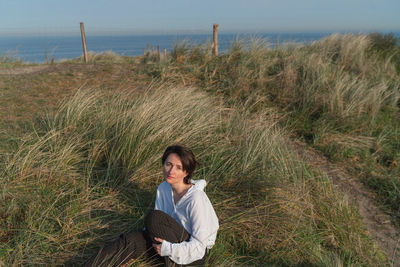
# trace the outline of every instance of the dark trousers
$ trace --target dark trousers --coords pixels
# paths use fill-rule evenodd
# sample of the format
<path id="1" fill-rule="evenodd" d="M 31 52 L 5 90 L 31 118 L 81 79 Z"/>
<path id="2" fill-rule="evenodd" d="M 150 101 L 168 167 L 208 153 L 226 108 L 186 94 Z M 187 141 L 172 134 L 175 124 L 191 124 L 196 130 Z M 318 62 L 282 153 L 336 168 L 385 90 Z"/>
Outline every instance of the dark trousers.
<path id="1" fill-rule="evenodd" d="M 169 215 L 159 210 L 153 210 L 145 217 L 145 224 L 146 230 L 142 232 L 138 232 L 123 234 L 121 234 L 117 240 L 99 250 L 97 254 L 87 261 L 84 266 L 120 266 L 126 263 L 132 259 L 137 259 L 141 257 L 148 259 L 153 263 L 152 266 L 160 265 L 164 262 L 166 266 L 193 266 L 203 264 L 206 255 L 200 260 L 194 262 L 188 265 L 179 265 L 175 263 L 167 257 L 162 257 L 158 255 L 152 247 L 152 243 L 158 243 L 154 241 L 155 236 L 173 243 L 180 243 L 189 240 L 190 236 L 186 230 Z"/>

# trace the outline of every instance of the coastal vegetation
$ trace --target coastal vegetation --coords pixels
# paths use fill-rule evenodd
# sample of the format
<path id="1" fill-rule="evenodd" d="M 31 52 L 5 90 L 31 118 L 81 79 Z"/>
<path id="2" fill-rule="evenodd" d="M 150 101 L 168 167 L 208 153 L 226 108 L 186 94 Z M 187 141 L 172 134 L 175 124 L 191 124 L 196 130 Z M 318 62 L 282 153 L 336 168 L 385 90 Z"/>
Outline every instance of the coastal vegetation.
<path id="1" fill-rule="evenodd" d="M 370 35 L 333 35 L 305 46 L 279 47 L 271 48 L 269 44 L 259 40 L 254 40 L 247 49 L 240 41 L 233 44 L 229 52 L 219 57 L 212 57 L 207 47 L 191 47 L 185 43 L 176 46 L 169 59 L 149 66 L 149 74 L 162 80 L 193 84 L 213 93 L 224 96 L 226 103 L 254 101 L 252 113 L 264 112 L 265 107 L 276 109 L 281 116 L 281 126 L 289 128 L 291 133 L 307 142 L 330 159 L 344 164 L 366 184 L 376 191 L 381 202 L 389 212 L 400 219 L 400 135 L 400 110 L 400 78 L 400 47 L 397 43 L 397 39 L 390 34 L 384 35 L 375 33 Z"/>
<path id="2" fill-rule="evenodd" d="M 9 52 L 7 52 L 3 53 L 0 49 L 0 68 L 4 69 L 14 67 L 23 64 L 23 62 L 15 57 L 15 53 Z"/>
<path id="3" fill-rule="evenodd" d="M 383 253 L 369 235 L 355 206 L 334 187 L 327 176 L 302 160 L 289 144 L 294 139 L 301 139 L 333 161 L 343 166 L 375 192 L 376 200 L 399 224 L 400 212 L 400 171 L 399 68 L 397 40 L 388 35 L 334 35 L 307 45 L 294 45 L 271 47 L 266 41 L 254 40 L 249 46 L 238 39 L 227 53 L 213 58 L 210 45 L 192 46 L 187 43 L 177 44 L 168 57 L 159 58 L 153 55 L 135 58 L 123 57 L 108 52 L 101 55 L 90 54 L 90 68 L 74 60 L 55 63 L 54 69 L 26 75 L 23 79 L 0 75 L 0 85 L 4 91 L 0 98 L 2 119 L 0 128 L 0 265 L 80 265 L 100 247 L 123 232 L 142 229 L 144 216 L 153 206 L 156 186 L 161 182 L 160 155 L 168 144 L 183 143 L 193 148 L 201 163 L 194 178 L 208 180 L 207 192 L 217 212 L 221 226 L 217 241 L 207 260 L 209 266 L 261 266 L 266 264 L 284 266 L 372 266 L 389 265 L 392 259 Z M 149 266 L 147 261 L 139 259 L 131 266 Z M 32 101 L 29 107 L 20 106 L 21 99 Z M 17 111 L 18 116 L 5 115 Z"/>

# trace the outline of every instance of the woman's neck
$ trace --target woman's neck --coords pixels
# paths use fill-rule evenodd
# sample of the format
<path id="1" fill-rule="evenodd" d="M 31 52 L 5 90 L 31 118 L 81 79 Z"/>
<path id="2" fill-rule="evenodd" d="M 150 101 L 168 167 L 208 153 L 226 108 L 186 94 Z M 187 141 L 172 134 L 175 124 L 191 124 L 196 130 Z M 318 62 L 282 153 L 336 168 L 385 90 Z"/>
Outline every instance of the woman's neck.
<path id="1" fill-rule="evenodd" d="M 184 184 L 176 184 L 172 185 L 172 187 L 174 198 L 175 203 L 181 199 L 186 193 L 192 185 L 191 184 L 187 184 L 183 183 Z"/>

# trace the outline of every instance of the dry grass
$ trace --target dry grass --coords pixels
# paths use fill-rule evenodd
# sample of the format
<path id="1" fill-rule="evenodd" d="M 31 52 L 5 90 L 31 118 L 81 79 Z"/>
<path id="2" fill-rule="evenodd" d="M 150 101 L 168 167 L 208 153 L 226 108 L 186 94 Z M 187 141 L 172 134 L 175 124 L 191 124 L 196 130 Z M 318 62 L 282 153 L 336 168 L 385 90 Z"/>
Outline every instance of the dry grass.
<path id="1" fill-rule="evenodd" d="M 206 178 L 209 183 L 207 191 L 220 218 L 221 228 L 217 243 L 208 260 L 210 265 L 258 265 L 267 262 L 286 265 L 303 264 L 324 265 L 333 260 L 345 264 L 375 264 L 384 260 L 366 236 L 355 211 L 333 191 L 328 180 L 314 173 L 301 162 L 296 162 L 286 148 L 284 131 L 277 126 L 276 116 L 271 112 L 257 119 L 251 118 L 246 105 L 226 109 L 214 99 L 204 93 L 188 88 L 159 86 L 148 89 L 140 95 L 123 92 L 110 95 L 91 90 L 82 90 L 62 106 L 59 111 L 42 126 L 40 133 L 31 135 L 7 161 L 1 176 L 2 199 L 0 209 L 2 229 L 2 259 L 5 265 L 79 264 L 99 247 L 123 231 L 140 229 L 143 216 L 152 206 L 156 185 L 160 182 L 159 157 L 168 144 L 180 142 L 192 147 L 203 164 L 196 174 L 196 178 Z"/>
<path id="2" fill-rule="evenodd" d="M 110 50 L 111 51 L 100 52 L 102 53 L 97 53 L 92 51 L 88 51 L 87 55 L 88 57 L 88 62 L 89 64 L 108 63 L 133 63 L 138 62 L 138 59 L 122 55 L 117 54 Z M 72 59 L 65 59 L 59 60 L 59 63 L 84 63 L 84 59 L 83 54 L 81 57 Z"/>
<path id="3" fill-rule="evenodd" d="M 160 181 L 159 158 L 166 145 L 178 142 L 191 146 L 202 163 L 194 178 L 206 178 L 209 183 L 207 191 L 220 219 L 221 227 L 217 241 L 208 259 L 209 266 L 307 265 L 312 266 L 373 266 L 387 264 L 385 258 L 368 237 L 354 208 L 333 189 L 329 181 L 302 162 L 298 162 L 286 147 L 287 129 L 280 126 L 284 120 L 293 126 L 293 118 L 299 120 L 307 112 L 306 118 L 297 130 L 316 118 L 321 122 L 313 129 L 317 142 L 332 144 L 362 152 L 373 148 L 377 154 L 383 153 L 392 135 L 381 133 L 375 136 L 363 131 L 381 119 L 383 109 L 395 106 L 398 99 L 398 79 L 391 64 L 381 64 L 363 50 L 368 44 L 368 37 L 351 36 L 333 36 L 309 46 L 272 49 L 256 40 L 248 51 L 240 42 L 235 44 L 229 53 L 216 58 L 210 56 L 209 46 L 176 49 L 174 56 L 152 63 L 152 58 L 143 58 L 142 65 L 131 65 L 132 61 L 110 55 L 92 55 L 93 65 L 55 64 L 59 71 L 54 77 L 44 72 L 38 79 L 25 78 L 40 89 L 45 81 L 48 87 L 69 88 L 74 96 L 64 103 L 55 114 L 32 124 L 35 131 L 16 142 L 19 148 L 7 147 L 12 153 L 2 154 L 0 178 L 0 263 L 7 265 L 79 265 L 103 245 L 123 231 L 141 229 L 143 216 L 153 205 L 155 188 Z M 133 76 L 146 74 L 164 81 L 170 85 L 153 83 L 150 88 L 136 87 Z M 0 80 L 11 88 L 22 88 L 20 79 Z M 340 131 L 350 123 L 357 125 L 357 130 Z M 189 86 L 195 84 L 215 94 L 211 95 Z M 146 265 L 142 261 L 133 263 L 134 267 Z M 34 115 L 35 109 L 24 112 Z M 65 81 L 57 84 L 62 76 Z M 122 64 L 110 64 L 116 60 Z M 83 88 L 74 94 L 83 83 Z M 17 99 L 17 94 L 8 98 Z"/>
<path id="4" fill-rule="evenodd" d="M 357 159 L 357 164 L 348 164 L 349 169 L 378 193 L 382 202 L 390 213 L 400 218 L 399 194 L 400 176 L 399 131 L 400 78 L 397 70 L 398 62 L 393 62 L 398 52 L 398 46 L 385 51 L 386 58 L 377 50 L 373 48 L 377 41 L 372 36 L 351 34 L 345 35 L 334 34 L 314 43 L 302 46 L 292 46 L 271 48 L 269 44 L 256 39 L 248 48 L 240 41 L 232 44 L 230 51 L 217 57 L 212 57 L 208 47 L 199 47 L 191 48 L 187 44 L 172 53 L 181 55 L 178 63 L 177 56 L 172 56 L 167 60 L 146 65 L 149 75 L 165 81 L 199 86 L 209 92 L 223 96 L 227 105 L 253 101 L 251 113 L 258 114 L 271 107 L 280 111 L 283 125 L 289 125 L 293 133 L 324 153 L 329 158 L 346 164 L 349 160 Z M 392 36 L 389 40 L 392 48 Z"/>

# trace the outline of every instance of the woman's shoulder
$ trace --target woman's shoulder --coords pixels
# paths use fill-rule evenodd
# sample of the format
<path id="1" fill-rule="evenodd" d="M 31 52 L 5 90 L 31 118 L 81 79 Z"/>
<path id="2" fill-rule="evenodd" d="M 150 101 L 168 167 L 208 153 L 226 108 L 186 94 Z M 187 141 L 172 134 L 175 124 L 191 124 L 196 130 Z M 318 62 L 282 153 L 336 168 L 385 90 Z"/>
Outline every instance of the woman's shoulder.
<path id="1" fill-rule="evenodd" d="M 164 181 L 160 184 L 159 185 L 157 190 L 160 191 L 170 190 L 171 188 L 170 184 L 169 184 L 165 181 Z"/>
<path id="2" fill-rule="evenodd" d="M 187 204 L 188 214 L 190 214 L 190 216 L 206 216 L 207 218 L 210 216 L 216 216 L 215 213 L 213 206 L 211 202 L 206 193 L 202 190 L 193 190 L 187 200 Z"/>
<path id="3" fill-rule="evenodd" d="M 204 191 L 200 190 L 193 190 L 190 195 L 193 200 L 208 198 L 207 194 Z"/>
<path id="4" fill-rule="evenodd" d="M 199 184 L 194 184 L 192 190 L 191 190 L 189 199 L 193 204 L 197 202 L 205 202 L 209 203 L 210 201 L 205 191 L 204 193 L 204 184 L 201 184 L 199 187 Z"/>

